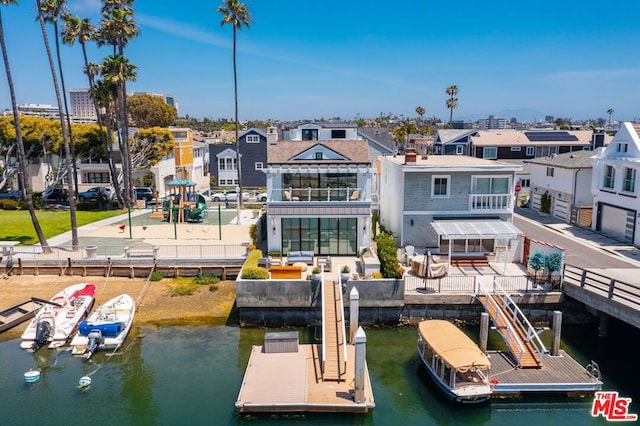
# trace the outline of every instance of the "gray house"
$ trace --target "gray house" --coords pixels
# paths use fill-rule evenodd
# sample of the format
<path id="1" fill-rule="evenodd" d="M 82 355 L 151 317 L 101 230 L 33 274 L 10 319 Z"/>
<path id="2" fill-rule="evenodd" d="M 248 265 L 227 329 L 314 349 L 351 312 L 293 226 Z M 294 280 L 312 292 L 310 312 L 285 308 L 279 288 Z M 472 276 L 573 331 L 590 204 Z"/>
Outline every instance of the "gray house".
<path id="1" fill-rule="evenodd" d="M 391 156 L 379 157 L 381 170 L 380 197 L 380 224 L 393 233 L 397 245 L 402 247 L 408 245 L 427 248 L 436 253 L 450 253 L 454 256 L 493 253 L 498 246 L 503 247 L 518 235 L 520 231 L 511 224 L 515 199 L 514 184 L 517 172 L 521 171 L 522 166 L 458 155 L 437 155 L 424 158 L 408 153 L 404 156 Z"/>

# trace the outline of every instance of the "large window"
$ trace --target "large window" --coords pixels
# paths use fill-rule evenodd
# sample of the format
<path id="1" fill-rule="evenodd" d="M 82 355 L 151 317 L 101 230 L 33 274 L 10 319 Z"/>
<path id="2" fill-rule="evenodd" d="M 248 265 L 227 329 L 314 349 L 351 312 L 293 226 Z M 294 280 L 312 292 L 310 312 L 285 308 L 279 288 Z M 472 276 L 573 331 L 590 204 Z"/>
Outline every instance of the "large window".
<path id="1" fill-rule="evenodd" d="M 237 163 L 235 158 L 219 158 L 218 161 L 218 169 L 221 170 L 237 170 Z"/>
<path id="2" fill-rule="evenodd" d="M 485 147 L 483 150 L 483 158 L 486 159 L 497 159 L 497 147 Z"/>
<path id="3" fill-rule="evenodd" d="M 450 241 L 445 239 L 441 239 L 439 246 L 440 253 L 448 253 L 449 249 L 449 245 L 451 242 L 451 249 L 452 253 L 493 253 L 495 250 L 495 240 L 488 238 L 486 239 L 455 239 Z"/>
<path id="4" fill-rule="evenodd" d="M 318 129 L 302 129 L 302 140 L 307 141 L 314 140 L 318 140 Z"/>
<path id="5" fill-rule="evenodd" d="M 87 179 L 86 183 L 109 183 L 110 181 L 109 173 L 107 172 L 87 172 L 86 177 L 87 175 Z"/>
<path id="6" fill-rule="evenodd" d="M 449 198 L 450 176 L 439 176 L 435 175 L 437 176 L 432 176 L 431 184 L 432 188 L 431 195 L 432 198 Z"/>
<path id="7" fill-rule="evenodd" d="M 346 137 L 346 130 L 342 129 L 333 129 L 335 130 L 331 130 L 331 138 L 334 139 L 345 139 Z"/>
<path id="8" fill-rule="evenodd" d="M 631 193 L 635 193 L 635 189 L 636 171 L 635 169 L 627 168 L 626 168 L 624 173 L 623 190 L 625 192 Z"/>
<path id="9" fill-rule="evenodd" d="M 357 174 L 353 173 L 301 173 L 299 174 L 283 174 L 282 181 L 282 185 L 284 189 L 293 188 L 293 196 L 299 197 L 306 200 L 309 195 L 308 188 L 312 188 L 311 195 L 311 201 L 322 201 L 327 200 L 327 188 L 331 188 L 330 199 L 336 201 L 347 201 L 347 193 L 346 188 L 353 190 L 357 189 Z"/>
<path id="10" fill-rule="evenodd" d="M 317 255 L 355 255 L 357 250 L 357 218 L 282 218 L 282 245 L 284 254 L 294 251 L 303 250 L 313 251 Z"/>
<path id="11" fill-rule="evenodd" d="M 475 180 L 474 187 L 474 194 L 509 194 L 509 183 L 510 179 L 507 177 L 479 177 L 477 176 L 473 178 Z"/>
<path id="12" fill-rule="evenodd" d="M 604 178 L 603 187 L 609 189 L 613 189 L 615 184 L 615 170 L 613 166 L 607 165 L 605 170 L 605 174 Z"/>

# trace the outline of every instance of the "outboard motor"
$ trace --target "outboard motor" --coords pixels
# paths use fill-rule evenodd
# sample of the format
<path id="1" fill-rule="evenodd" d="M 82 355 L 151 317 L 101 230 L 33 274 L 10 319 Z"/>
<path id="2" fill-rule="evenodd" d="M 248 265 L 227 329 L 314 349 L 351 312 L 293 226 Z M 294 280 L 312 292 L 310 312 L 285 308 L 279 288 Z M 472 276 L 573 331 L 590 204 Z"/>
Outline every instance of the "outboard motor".
<path id="1" fill-rule="evenodd" d="M 32 350 L 35 352 L 46 343 L 51 335 L 51 324 L 47 321 L 40 321 L 37 325 L 36 332 L 36 336 L 32 345 Z"/>
<path id="2" fill-rule="evenodd" d="M 104 338 L 100 330 L 91 330 L 87 336 L 88 340 L 88 343 L 86 351 L 87 355 L 85 356 L 90 359 L 91 357 L 99 347 L 100 344 L 104 343 Z"/>

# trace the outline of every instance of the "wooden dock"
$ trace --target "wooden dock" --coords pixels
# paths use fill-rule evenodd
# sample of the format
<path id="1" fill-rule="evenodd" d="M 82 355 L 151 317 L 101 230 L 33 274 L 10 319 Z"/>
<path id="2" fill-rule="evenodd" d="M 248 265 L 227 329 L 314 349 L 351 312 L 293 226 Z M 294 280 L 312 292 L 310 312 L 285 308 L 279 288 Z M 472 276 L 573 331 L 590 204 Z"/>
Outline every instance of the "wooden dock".
<path id="1" fill-rule="evenodd" d="M 490 380 L 494 383 L 493 396 L 515 396 L 536 393 L 592 394 L 602 389 L 602 381 L 588 374 L 587 370 L 564 351 L 560 350 L 558 356 L 544 356 L 542 367 L 537 369 L 525 368 L 517 368 L 510 353 L 501 351 L 487 351 L 491 363 Z"/>
<path id="2" fill-rule="evenodd" d="M 353 344 L 348 346 L 348 354 L 347 367 L 340 381 L 323 381 L 321 366 L 321 345 L 298 345 L 298 352 L 278 353 L 265 353 L 262 345 L 253 347 L 238 397 L 235 405 L 238 412 L 340 412 L 365 413 L 373 411 L 375 404 L 367 370 L 365 380 L 365 401 L 361 403 L 354 402 L 353 386 L 355 367 L 352 363 L 356 356 Z"/>

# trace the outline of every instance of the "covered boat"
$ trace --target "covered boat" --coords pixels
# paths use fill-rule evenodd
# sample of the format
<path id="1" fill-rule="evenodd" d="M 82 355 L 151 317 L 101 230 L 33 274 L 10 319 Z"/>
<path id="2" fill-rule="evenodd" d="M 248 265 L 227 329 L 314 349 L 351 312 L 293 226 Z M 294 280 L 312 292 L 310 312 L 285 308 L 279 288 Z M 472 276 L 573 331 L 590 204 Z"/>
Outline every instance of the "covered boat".
<path id="1" fill-rule="evenodd" d="M 419 334 L 417 346 L 419 354 L 429 374 L 433 379 L 438 388 L 452 401 L 463 403 L 480 403 L 488 401 L 491 397 L 492 390 L 488 378 L 488 373 L 491 366 L 488 358 L 470 338 L 450 322 L 442 320 L 427 320 L 419 323 L 418 330 Z"/>
<path id="2" fill-rule="evenodd" d="M 132 297 L 126 294 L 122 294 L 113 298 L 101 305 L 84 321 L 79 325 L 78 332 L 71 341 L 72 351 L 73 355 L 83 355 L 89 358 L 99 349 L 106 350 L 117 350 L 123 343 L 130 329 L 133 322 L 135 311 L 135 303 Z"/>
<path id="3" fill-rule="evenodd" d="M 37 312 L 21 336 L 21 348 L 34 351 L 48 343 L 50 348 L 56 348 L 64 345 L 76 329 L 80 321 L 84 320 L 93 306 L 96 287 L 88 282 L 69 286 L 62 290 L 50 300 L 36 299 L 44 303 L 43 307 Z"/>

